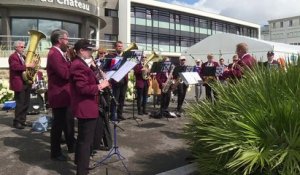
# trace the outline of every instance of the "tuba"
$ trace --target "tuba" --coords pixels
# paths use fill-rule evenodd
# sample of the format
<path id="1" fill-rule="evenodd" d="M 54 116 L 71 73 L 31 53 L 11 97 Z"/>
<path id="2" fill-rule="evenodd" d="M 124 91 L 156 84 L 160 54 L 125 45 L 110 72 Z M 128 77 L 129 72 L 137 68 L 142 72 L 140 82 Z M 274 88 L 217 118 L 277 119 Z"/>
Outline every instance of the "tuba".
<path id="1" fill-rule="evenodd" d="M 148 60 L 144 60 L 143 65 L 142 73 L 142 77 L 144 80 L 148 80 L 149 78 L 149 70 L 150 66 L 148 64 L 149 62 L 154 60 L 156 59 L 158 60 L 160 58 L 158 54 L 156 54 L 153 50 L 152 53 L 147 59 Z"/>
<path id="2" fill-rule="evenodd" d="M 29 32 L 28 32 L 30 36 L 29 41 L 29 45 L 28 50 L 26 55 L 25 64 L 34 63 L 35 63 L 35 67 L 33 68 L 26 68 L 26 70 L 22 73 L 22 77 L 26 84 L 31 84 L 33 83 L 37 72 L 40 66 L 40 62 L 41 62 L 39 55 L 38 56 L 35 52 L 39 43 L 41 39 L 46 38 L 46 35 L 39 31 L 33 30 L 29 30 Z"/>
<path id="3" fill-rule="evenodd" d="M 137 47 L 136 43 L 132 43 L 123 51 L 122 52 L 120 55 L 121 56 L 123 56 L 124 53 L 135 49 L 136 51 L 138 49 L 138 45 Z"/>

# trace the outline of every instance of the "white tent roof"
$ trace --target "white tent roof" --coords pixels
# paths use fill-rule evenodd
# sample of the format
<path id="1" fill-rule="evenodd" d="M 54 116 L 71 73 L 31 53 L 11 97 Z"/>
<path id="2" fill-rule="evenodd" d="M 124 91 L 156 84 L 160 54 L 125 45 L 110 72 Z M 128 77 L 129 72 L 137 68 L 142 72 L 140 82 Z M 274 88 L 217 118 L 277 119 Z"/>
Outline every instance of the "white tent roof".
<path id="1" fill-rule="evenodd" d="M 193 57 L 196 59 L 200 59 L 205 62 L 207 54 L 212 53 L 215 57 L 215 62 L 221 57 L 225 59 L 225 63 L 229 63 L 232 62 L 232 57 L 235 53 L 237 43 L 247 43 L 249 48 L 249 52 L 259 61 L 266 61 L 267 59 L 266 55 L 268 51 L 274 51 L 275 55 L 275 59 L 280 58 L 290 59 L 291 56 L 300 53 L 300 46 L 295 46 L 287 44 L 271 42 L 252 38 L 247 37 L 233 34 L 223 33 L 215 34 L 206 38 L 192 46 L 181 54 L 188 58 Z M 188 64 L 194 64 L 192 59 L 188 59 Z"/>

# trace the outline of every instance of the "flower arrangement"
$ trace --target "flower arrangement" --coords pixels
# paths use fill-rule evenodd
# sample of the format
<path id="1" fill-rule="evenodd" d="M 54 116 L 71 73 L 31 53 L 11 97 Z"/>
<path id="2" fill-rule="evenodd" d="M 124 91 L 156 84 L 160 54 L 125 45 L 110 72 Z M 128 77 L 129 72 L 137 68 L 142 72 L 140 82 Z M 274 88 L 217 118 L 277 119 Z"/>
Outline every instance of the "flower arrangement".
<path id="1" fill-rule="evenodd" d="M 4 103 L 6 101 L 12 100 L 13 98 L 13 93 L 14 95 L 13 91 L 9 90 L 9 84 L 8 80 L 1 79 L 0 82 L 0 103 Z"/>
<path id="2" fill-rule="evenodd" d="M 126 99 L 129 100 L 133 100 L 134 96 L 135 86 L 134 87 L 135 83 L 135 79 L 134 72 L 133 70 L 129 72 L 128 77 L 128 86 L 126 94 Z"/>

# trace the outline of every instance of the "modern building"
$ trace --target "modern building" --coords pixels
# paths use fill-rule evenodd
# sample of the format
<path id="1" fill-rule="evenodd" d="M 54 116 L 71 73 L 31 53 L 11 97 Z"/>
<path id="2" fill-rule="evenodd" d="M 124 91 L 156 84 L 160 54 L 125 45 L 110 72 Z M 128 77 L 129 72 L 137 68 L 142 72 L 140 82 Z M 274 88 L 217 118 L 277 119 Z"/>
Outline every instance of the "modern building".
<path id="1" fill-rule="evenodd" d="M 162 54 L 172 56 L 177 56 L 189 47 L 207 37 L 216 33 L 232 33 L 256 38 L 260 38 L 260 27 L 259 25 L 239 20 L 197 10 L 181 6 L 164 3 L 159 1 L 147 0 L 140 1 L 138 0 L 120 0 L 119 5 L 118 15 L 119 21 L 119 28 L 118 39 L 128 43 L 129 42 L 136 42 L 141 49 L 148 50 L 160 51 Z"/>
<path id="2" fill-rule="evenodd" d="M 261 34 L 263 39 L 266 40 L 283 43 L 294 45 L 300 45 L 300 16 L 293 16 L 295 17 L 290 17 L 277 19 L 271 20 L 268 21 L 269 25 L 262 29 L 262 34 Z"/>
<path id="3" fill-rule="evenodd" d="M 47 0 L 0 0 L 0 43 L 2 50 L 8 50 L 5 56 L 1 51 L 0 57 L 6 57 L 9 52 L 11 52 L 12 41 L 18 39 L 28 39 L 27 32 L 31 29 L 40 30 L 48 36 L 53 29 L 60 28 L 66 29 L 70 33 L 70 37 L 76 40 L 79 38 L 87 38 L 92 40 L 96 43 L 110 49 L 113 41 L 120 40 L 127 44 L 132 42 L 136 42 L 140 49 L 147 51 L 155 51 L 165 55 L 178 57 L 184 50 L 205 38 L 216 33 L 231 33 L 256 38 L 260 38 L 260 26 L 256 24 L 219 15 L 205 12 L 194 9 L 152 0 Z M 44 50 L 51 46 L 49 39 L 41 42 L 39 49 Z"/>

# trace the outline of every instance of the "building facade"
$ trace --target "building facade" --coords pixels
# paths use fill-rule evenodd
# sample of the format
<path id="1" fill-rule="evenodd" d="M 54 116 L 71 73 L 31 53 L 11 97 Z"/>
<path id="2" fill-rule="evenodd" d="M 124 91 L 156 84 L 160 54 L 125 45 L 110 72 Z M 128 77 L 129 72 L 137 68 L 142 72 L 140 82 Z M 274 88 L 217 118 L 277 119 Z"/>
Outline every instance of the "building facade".
<path id="1" fill-rule="evenodd" d="M 262 32 L 263 39 L 266 40 L 283 43 L 294 45 L 300 45 L 300 16 L 296 16 L 294 17 L 290 17 L 286 18 L 276 19 L 268 21 L 269 24 L 267 28 L 261 30 Z"/>
<path id="2" fill-rule="evenodd" d="M 238 34 L 255 38 L 260 38 L 260 29 L 259 25 L 239 20 L 197 10 L 152 0 L 47 0 L 1 0 L 0 5 L 0 43 L 2 50 L 8 51 L 4 55 L 2 51 L 0 57 L 6 57 L 12 50 L 12 41 L 19 39 L 26 40 L 30 29 L 40 30 L 49 37 L 51 30 L 59 28 L 66 29 L 69 33 L 74 42 L 79 38 L 86 38 L 90 39 L 100 46 L 110 49 L 114 41 L 120 40 L 127 44 L 133 42 L 137 43 L 140 49 L 147 51 L 155 51 L 165 55 L 177 57 L 186 49 L 194 44 L 211 35 L 222 32 Z M 46 53 L 51 44 L 48 39 L 41 41 L 39 49 Z"/>
<path id="3" fill-rule="evenodd" d="M 119 2 L 119 32 L 118 39 L 127 43 L 132 42 L 136 42 L 141 49 L 158 51 L 166 55 L 173 56 L 177 56 L 189 47 L 209 36 L 218 33 L 232 33 L 256 38 L 260 38 L 260 27 L 259 25 L 239 20 L 218 15 L 184 7 L 151 0 L 145 0 L 141 1 L 137 0 L 123 0 Z"/>

